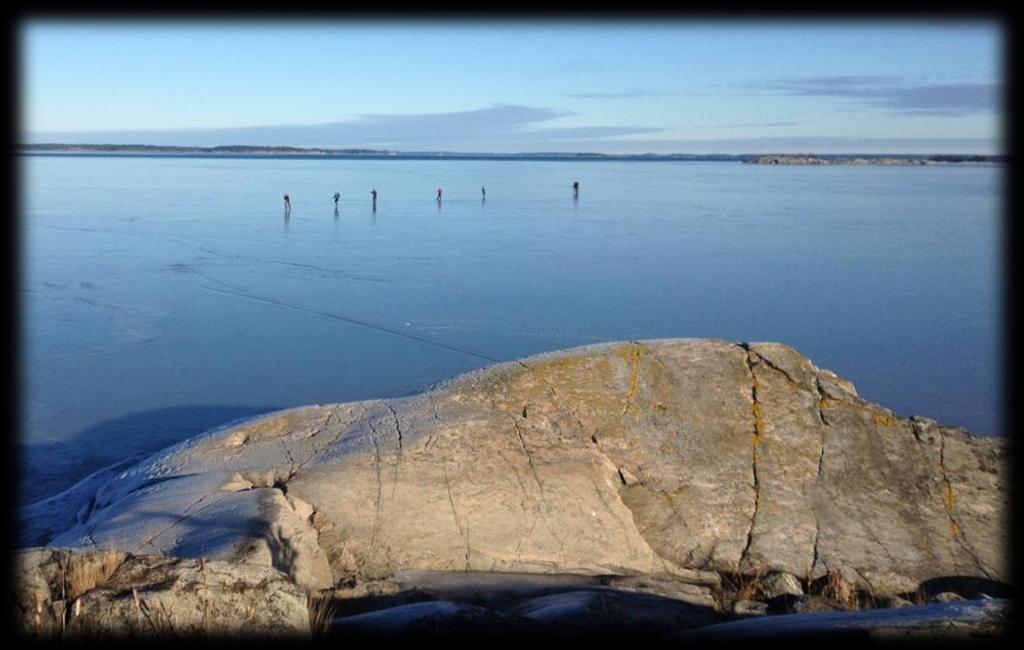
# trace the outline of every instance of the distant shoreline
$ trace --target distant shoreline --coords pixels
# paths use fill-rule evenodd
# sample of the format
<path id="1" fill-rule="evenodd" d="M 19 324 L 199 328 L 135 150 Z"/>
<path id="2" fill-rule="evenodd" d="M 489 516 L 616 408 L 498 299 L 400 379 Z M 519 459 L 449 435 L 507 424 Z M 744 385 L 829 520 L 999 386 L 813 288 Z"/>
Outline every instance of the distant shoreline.
<path id="1" fill-rule="evenodd" d="M 961 163 L 1009 163 L 1009 157 L 1004 155 L 943 154 L 656 154 L 555 153 L 551 152 L 519 153 L 402 152 L 381 150 L 284 147 L 270 147 L 239 145 L 203 147 L 143 145 L 82 144 L 48 143 L 44 144 L 23 144 L 16 147 L 17 154 L 192 157 L 315 158 L 350 159 L 449 160 L 483 160 L 572 161 L 602 160 L 609 161 L 701 161 L 738 162 L 750 164 L 823 165 L 843 164 L 902 165 L 919 165 Z"/>

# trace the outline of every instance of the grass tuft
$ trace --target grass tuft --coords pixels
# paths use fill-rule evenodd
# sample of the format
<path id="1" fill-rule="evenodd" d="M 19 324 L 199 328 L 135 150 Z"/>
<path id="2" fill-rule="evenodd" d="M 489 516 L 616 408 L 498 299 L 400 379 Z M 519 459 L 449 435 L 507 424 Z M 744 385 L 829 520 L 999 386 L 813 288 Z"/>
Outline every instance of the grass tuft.
<path id="1" fill-rule="evenodd" d="M 307 596 L 307 607 L 309 615 L 310 628 L 313 637 L 318 639 L 324 637 L 327 633 L 336 613 L 336 607 L 334 604 L 332 596 L 329 592 L 328 594 L 311 594 Z"/>

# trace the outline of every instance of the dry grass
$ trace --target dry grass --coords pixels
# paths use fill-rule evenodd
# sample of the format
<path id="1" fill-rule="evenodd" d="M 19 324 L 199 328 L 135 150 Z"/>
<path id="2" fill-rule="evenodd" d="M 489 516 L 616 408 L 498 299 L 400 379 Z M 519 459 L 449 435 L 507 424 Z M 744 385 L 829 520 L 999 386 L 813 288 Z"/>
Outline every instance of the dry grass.
<path id="1" fill-rule="evenodd" d="M 117 569 L 123 563 L 124 555 L 113 550 L 103 550 L 90 554 L 73 556 L 63 565 L 64 573 L 65 599 L 74 599 L 104 583 Z"/>
<path id="2" fill-rule="evenodd" d="M 209 589 L 206 570 L 207 558 L 204 556 L 200 558 L 200 571 L 202 578 L 204 594 L 203 605 L 203 627 L 204 633 L 209 634 L 210 630 L 209 609 Z"/>
<path id="3" fill-rule="evenodd" d="M 844 578 L 841 572 L 837 570 L 830 569 L 826 577 L 826 581 L 821 595 L 845 607 L 860 609 L 860 601 L 857 590 L 853 584 Z"/>
<path id="4" fill-rule="evenodd" d="M 741 600 L 757 600 L 763 594 L 763 585 L 766 571 L 762 569 L 752 574 L 745 574 L 738 571 L 730 572 L 719 572 L 721 579 L 720 585 L 713 590 L 713 598 L 718 611 L 730 611 L 734 603 Z"/>
<path id="5" fill-rule="evenodd" d="M 766 572 L 762 569 L 751 575 L 740 575 L 740 583 L 737 592 L 737 600 L 757 600 L 761 598 L 764 592 L 764 581 Z"/>
<path id="6" fill-rule="evenodd" d="M 310 628 L 314 638 L 321 638 L 326 634 L 333 619 L 336 613 L 336 607 L 334 604 L 332 596 L 329 592 L 328 594 L 316 595 L 311 594 L 307 596 L 307 607 L 309 615 Z"/>

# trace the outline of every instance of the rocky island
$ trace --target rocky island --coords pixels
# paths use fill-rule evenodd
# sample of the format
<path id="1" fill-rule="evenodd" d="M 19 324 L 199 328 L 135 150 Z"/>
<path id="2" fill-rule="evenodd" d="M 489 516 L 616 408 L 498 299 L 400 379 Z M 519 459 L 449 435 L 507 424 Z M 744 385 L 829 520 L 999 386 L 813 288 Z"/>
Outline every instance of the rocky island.
<path id="1" fill-rule="evenodd" d="M 757 156 L 746 156 L 742 162 L 753 164 L 812 165 L 833 165 L 837 164 L 860 165 L 930 165 L 948 163 L 997 163 L 1006 162 L 1005 156 L 981 155 L 825 155 L 802 154 L 770 154 Z"/>
<path id="2" fill-rule="evenodd" d="M 595 345 L 494 365 L 403 398 L 294 408 L 214 430 L 134 463 L 106 468 L 60 494 L 22 509 L 16 592 L 21 632 L 41 636 L 99 636 L 187 634 L 276 635 L 326 634 L 346 638 L 429 636 L 543 638 L 619 637 L 652 640 L 840 632 L 865 636 L 998 635 L 1005 629 L 1008 590 L 1006 443 L 920 417 L 905 418 L 861 398 L 851 383 L 782 344 L 673 339 Z M 756 628 L 765 615 L 776 623 Z"/>

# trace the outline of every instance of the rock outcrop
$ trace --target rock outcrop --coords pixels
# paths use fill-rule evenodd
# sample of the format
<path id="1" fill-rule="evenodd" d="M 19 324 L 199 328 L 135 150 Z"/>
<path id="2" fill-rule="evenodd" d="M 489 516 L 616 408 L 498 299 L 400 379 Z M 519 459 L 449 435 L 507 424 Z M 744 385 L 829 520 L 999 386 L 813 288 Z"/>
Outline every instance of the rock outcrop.
<path id="1" fill-rule="evenodd" d="M 256 636 L 309 637 L 311 632 L 306 593 L 279 571 L 263 566 L 155 556 L 136 556 L 117 551 L 100 550 L 72 553 L 64 549 L 43 549 L 22 550 L 16 559 L 15 583 L 18 631 L 27 636 L 73 638 L 144 636 L 148 637 L 211 636 Z"/>
<path id="2" fill-rule="evenodd" d="M 878 595 L 911 592 L 924 580 L 957 575 L 1007 581 L 1005 512 L 1009 493 L 1002 439 L 984 438 L 919 417 L 906 419 L 859 397 L 852 384 L 781 344 L 678 339 L 589 346 L 497 365 L 456 378 L 412 397 L 289 409 L 185 441 L 129 468 L 97 475 L 64 493 L 25 509 L 23 544 L 233 561 L 278 568 L 307 590 L 383 578 L 408 570 L 514 572 L 549 574 L 674 576 L 682 581 L 715 583 L 717 570 L 752 574 L 779 571 L 815 580 L 835 572 Z"/>

